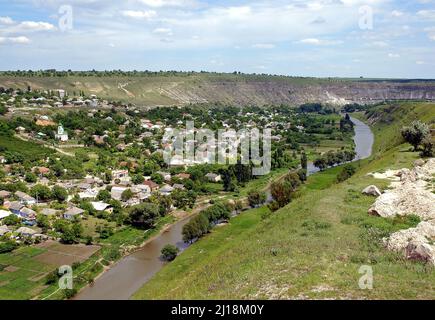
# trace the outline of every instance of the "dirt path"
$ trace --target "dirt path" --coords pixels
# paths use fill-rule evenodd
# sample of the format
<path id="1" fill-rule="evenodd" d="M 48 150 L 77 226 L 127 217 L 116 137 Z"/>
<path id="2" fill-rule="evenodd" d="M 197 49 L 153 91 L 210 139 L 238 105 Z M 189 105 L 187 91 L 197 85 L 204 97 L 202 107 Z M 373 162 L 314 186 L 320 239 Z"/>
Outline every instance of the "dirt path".
<path id="1" fill-rule="evenodd" d="M 36 143 L 43 146 L 47 148 L 49 148 L 58 152 L 61 154 L 71 157 L 75 157 L 75 155 L 67 152 L 61 149 L 48 144 L 44 143 L 40 141 L 36 141 L 32 139 L 21 136 L 21 135 L 16 134 L 13 136 L 23 141 Z"/>

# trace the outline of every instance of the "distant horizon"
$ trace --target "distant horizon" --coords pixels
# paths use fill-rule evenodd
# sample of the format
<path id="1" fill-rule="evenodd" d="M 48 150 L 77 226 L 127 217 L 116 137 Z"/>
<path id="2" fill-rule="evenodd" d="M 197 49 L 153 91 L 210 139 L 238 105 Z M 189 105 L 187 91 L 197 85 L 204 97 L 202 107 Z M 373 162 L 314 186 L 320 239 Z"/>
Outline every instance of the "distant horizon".
<path id="1" fill-rule="evenodd" d="M 5 73 L 24 72 L 62 72 L 85 73 L 90 73 L 95 72 L 99 73 L 108 72 L 122 72 L 131 73 L 135 72 L 142 73 L 165 73 L 186 74 L 190 73 L 201 74 L 230 75 L 260 76 L 276 77 L 295 78 L 328 79 L 337 79 L 360 80 L 387 80 L 392 81 L 396 80 L 419 81 L 435 81 L 435 78 L 423 78 L 403 77 L 399 78 L 393 77 L 385 77 L 345 76 L 306 76 L 302 75 L 280 74 L 256 73 L 249 73 L 238 71 L 229 72 L 213 71 L 207 71 L 203 70 L 199 71 L 193 70 L 154 70 L 116 69 L 99 70 L 95 69 L 83 70 L 63 69 L 63 70 L 51 68 L 43 69 L 36 69 L 22 70 L 18 69 L 14 70 L 0 70 L 0 77 Z"/>

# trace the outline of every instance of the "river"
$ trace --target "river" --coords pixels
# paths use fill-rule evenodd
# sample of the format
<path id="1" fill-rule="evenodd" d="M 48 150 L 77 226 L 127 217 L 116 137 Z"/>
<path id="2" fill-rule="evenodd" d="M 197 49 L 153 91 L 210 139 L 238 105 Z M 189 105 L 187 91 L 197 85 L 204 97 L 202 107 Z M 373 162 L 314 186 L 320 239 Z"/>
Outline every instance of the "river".
<path id="1" fill-rule="evenodd" d="M 89 286 L 83 289 L 74 299 L 77 300 L 127 300 L 159 271 L 165 264 L 160 258 L 161 250 L 165 245 L 170 244 L 176 245 L 182 251 L 188 247 L 182 240 L 182 228 L 190 219 L 191 217 L 177 222 L 160 235 L 154 238 L 150 241 L 142 248 L 136 252 L 123 258 L 109 270 L 96 280 L 93 286 Z M 355 125 L 355 135 L 354 139 L 356 147 L 355 149 L 357 154 L 355 161 L 367 158 L 371 155 L 374 139 L 373 134 L 368 126 L 361 121 L 351 118 L 352 121 Z M 308 171 L 310 175 L 319 171 L 309 162 Z"/>

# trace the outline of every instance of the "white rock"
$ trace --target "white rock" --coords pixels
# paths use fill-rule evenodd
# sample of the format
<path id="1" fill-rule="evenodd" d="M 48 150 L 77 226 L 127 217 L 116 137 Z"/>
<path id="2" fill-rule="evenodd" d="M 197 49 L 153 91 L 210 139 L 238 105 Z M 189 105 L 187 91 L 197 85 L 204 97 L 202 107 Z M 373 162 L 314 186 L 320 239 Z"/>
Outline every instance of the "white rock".
<path id="1" fill-rule="evenodd" d="M 373 185 L 369 186 L 362 191 L 362 193 L 366 195 L 375 196 L 377 197 L 381 195 L 382 194 L 378 187 L 374 186 L 376 185 Z"/>

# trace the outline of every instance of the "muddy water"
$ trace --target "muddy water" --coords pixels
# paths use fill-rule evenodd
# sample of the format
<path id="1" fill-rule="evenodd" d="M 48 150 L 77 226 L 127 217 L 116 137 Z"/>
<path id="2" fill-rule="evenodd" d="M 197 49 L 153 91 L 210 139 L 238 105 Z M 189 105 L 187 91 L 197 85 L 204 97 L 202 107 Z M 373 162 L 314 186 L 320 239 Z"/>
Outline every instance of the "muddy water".
<path id="1" fill-rule="evenodd" d="M 74 298 L 76 300 L 124 300 L 128 299 L 144 284 L 163 267 L 164 263 L 160 258 L 162 248 L 169 243 L 175 245 L 182 251 L 188 247 L 182 240 L 182 227 L 189 221 L 189 217 L 176 223 L 165 232 L 152 240 L 145 246 L 138 251 L 122 259 L 109 270 L 96 280 L 92 287 L 87 287 Z"/>
<path id="2" fill-rule="evenodd" d="M 78 300 L 127 300 L 163 267 L 164 263 L 160 260 L 161 250 L 165 245 L 170 244 L 176 245 L 181 251 L 188 247 L 182 240 L 182 228 L 191 218 L 187 218 L 178 222 L 165 232 L 152 240 L 145 246 L 138 251 L 122 259 L 108 271 L 95 281 L 95 284 L 91 287 L 87 287 L 74 298 Z M 355 137 L 356 151 L 357 155 L 355 160 L 365 159 L 371 155 L 374 137 L 369 127 L 361 121 L 351 118 L 355 125 Z M 314 167 L 312 163 L 309 163 L 308 170 L 311 175 L 319 170 Z"/>
<path id="3" fill-rule="evenodd" d="M 363 122 L 357 119 L 351 117 L 351 120 L 354 124 L 355 135 L 354 137 L 356 157 L 355 157 L 354 161 L 361 160 L 365 159 L 371 156 L 374 140 L 374 136 L 369 126 Z M 321 171 L 314 166 L 312 162 L 308 162 L 308 175 L 311 175 L 315 173 Z"/>

